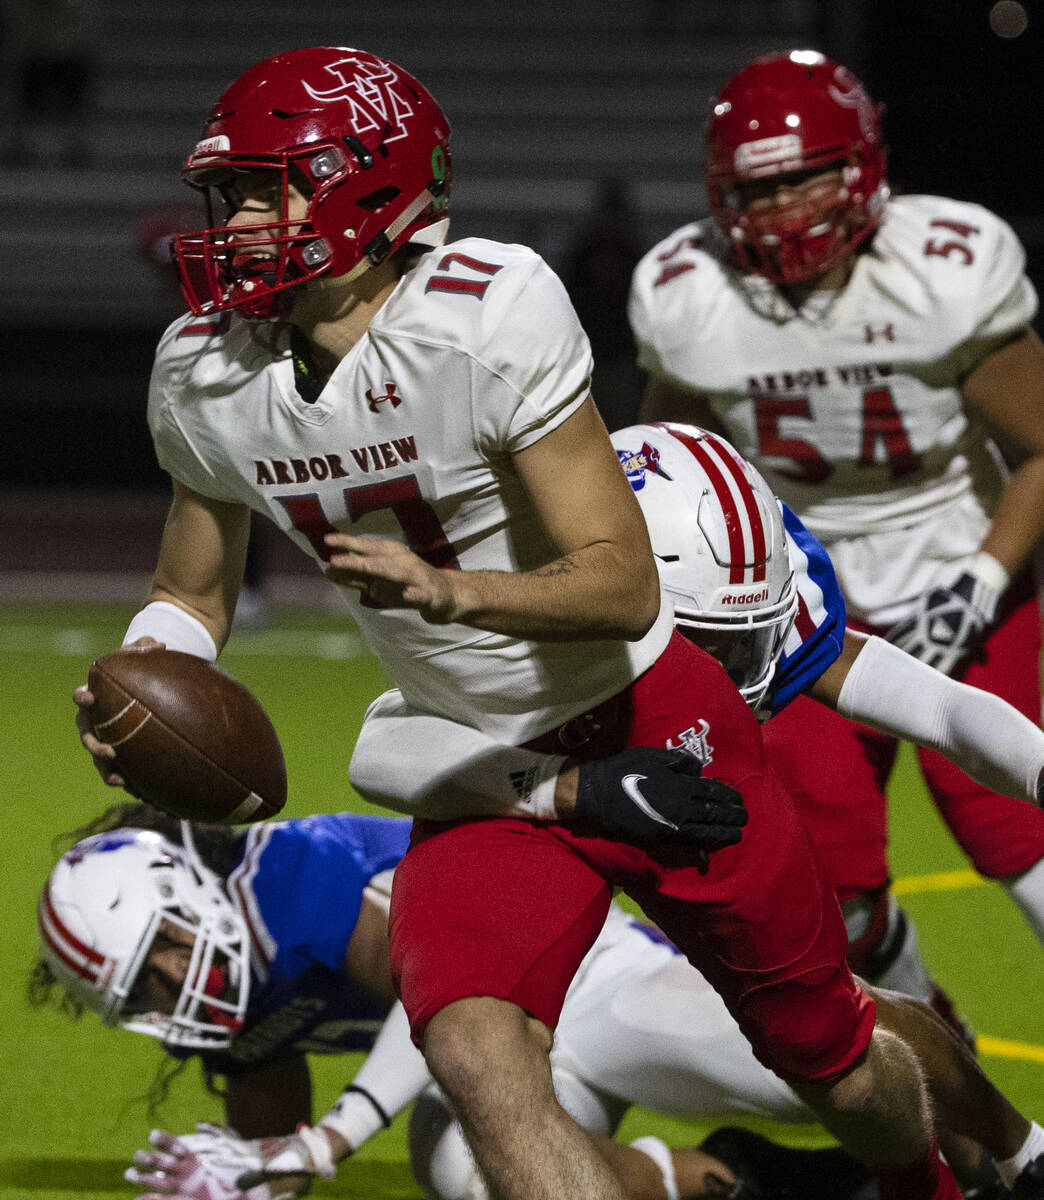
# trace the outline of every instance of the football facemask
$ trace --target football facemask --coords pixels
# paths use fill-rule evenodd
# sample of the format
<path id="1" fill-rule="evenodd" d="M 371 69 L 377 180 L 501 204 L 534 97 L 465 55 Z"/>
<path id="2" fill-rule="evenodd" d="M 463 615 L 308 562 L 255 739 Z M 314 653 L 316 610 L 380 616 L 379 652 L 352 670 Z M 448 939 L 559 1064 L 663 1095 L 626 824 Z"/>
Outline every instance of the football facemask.
<path id="1" fill-rule="evenodd" d="M 207 196 L 207 229 L 175 238 L 175 254 L 185 299 L 198 316 L 234 307 L 249 319 L 272 319 L 288 311 L 288 290 L 318 279 L 347 281 L 380 262 L 406 241 L 438 246 L 444 240 L 450 184 L 449 123 L 432 97 L 415 78 L 388 60 L 347 47 L 319 47 L 282 54 L 251 67 L 219 98 L 183 171 L 183 180 Z M 230 189 L 239 175 L 259 171 L 274 172 L 283 197 L 275 218 L 228 228 Z M 305 214 L 292 221 L 289 202 L 291 183 L 308 199 Z"/>
<path id="2" fill-rule="evenodd" d="M 731 78 L 713 100 L 705 143 L 705 176 L 711 209 L 740 268 L 784 285 L 815 279 L 840 261 L 878 227 L 888 194 L 885 172 L 886 154 L 880 131 L 881 106 L 875 106 L 859 80 L 845 68 L 812 51 L 795 51 L 759 57 Z M 822 182 L 792 201 L 782 192 L 775 206 L 750 206 L 748 188 L 753 181 L 783 182 L 796 174 L 821 174 Z"/>
<path id="3" fill-rule="evenodd" d="M 767 692 L 798 606 L 781 512 L 773 494 L 759 474 L 723 438 L 692 426 L 662 423 L 628 427 L 610 435 L 646 520 L 663 587 L 673 600 L 676 627 L 720 661 L 750 706 L 756 708 Z"/>
<path id="4" fill-rule="evenodd" d="M 227 898 L 217 876 L 201 863 L 187 834 L 185 847 L 178 846 L 152 831 L 120 829 L 86 838 L 66 853 L 52 871 L 38 905 L 38 921 L 44 954 L 54 974 L 72 995 L 110 1024 L 155 1037 L 167 1045 L 195 1049 L 219 1049 L 227 1046 L 244 1020 L 250 989 L 248 938 L 244 920 Z M 151 952 L 171 937 L 191 948 L 183 980 L 163 1007 L 149 1008 L 150 992 L 144 979 Z"/>

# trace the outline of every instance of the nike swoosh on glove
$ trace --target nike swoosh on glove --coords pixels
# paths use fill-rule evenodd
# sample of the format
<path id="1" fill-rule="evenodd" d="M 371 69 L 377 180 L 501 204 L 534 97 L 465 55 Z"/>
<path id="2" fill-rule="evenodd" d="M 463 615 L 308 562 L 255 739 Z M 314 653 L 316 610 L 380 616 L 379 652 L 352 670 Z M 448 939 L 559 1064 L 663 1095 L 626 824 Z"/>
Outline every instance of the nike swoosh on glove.
<path id="1" fill-rule="evenodd" d="M 604 831 L 628 841 L 668 840 L 690 846 L 700 851 L 697 862 L 705 874 L 708 852 L 739 842 L 748 817 L 740 793 L 718 780 L 701 778 L 702 766 L 696 758 L 682 750 L 636 747 L 604 759 L 581 763 L 578 768 L 577 817 L 599 825 Z"/>

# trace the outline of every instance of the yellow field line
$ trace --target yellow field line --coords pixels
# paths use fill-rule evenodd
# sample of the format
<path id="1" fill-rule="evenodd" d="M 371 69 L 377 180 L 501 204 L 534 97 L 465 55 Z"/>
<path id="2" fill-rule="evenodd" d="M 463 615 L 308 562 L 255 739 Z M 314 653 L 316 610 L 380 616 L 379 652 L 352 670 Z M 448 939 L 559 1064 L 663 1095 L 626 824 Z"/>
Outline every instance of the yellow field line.
<path id="1" fill-rule="evenodd" d="M 897 896 L 921 893 L 939 892 L 984 886 L 990 882 L 971 870 L 966 869 L 904 877 L 893 882 L 892 890 Z M 1044 1064 L 1044 1047 L 995 1037 L 981 1033 L 976 1033 L 976 1047 L 980 1054 Z"/>
<path id="2" fill-rule="evenodd" d="M 969 869 L 904 877 L 893 881 L 892 890 L 896 896 L 930 892 L 957 890 L 970 887 L 984 886 L 988 881 Z"/>
<path id="3" fill-rule="evenodd" d="M 980 1054 L 1032 1062 L 1044 1065 L 1044 1047 L 1031 1044 L 993 1037 L 985 1034 L 976 1033 L 976 1045 Z"/>

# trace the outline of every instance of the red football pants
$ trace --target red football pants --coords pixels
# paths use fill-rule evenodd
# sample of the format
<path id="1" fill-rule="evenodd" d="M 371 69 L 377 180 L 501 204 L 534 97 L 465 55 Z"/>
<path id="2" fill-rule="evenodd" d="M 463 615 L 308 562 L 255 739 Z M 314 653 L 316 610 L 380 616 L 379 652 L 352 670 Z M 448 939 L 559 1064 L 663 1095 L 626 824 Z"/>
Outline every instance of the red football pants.
<path id="1" fill-rule="evenodd" d="M 390 925 L 393 974 L 418 1044 L 429 1020 L 441 1007 L 470 996 L 494 996 L 512 1001 L 553 1029 L 571 978 L 604 922 L 613 885 L 631 895 L 720 992 L 762 1062 L 788 1078 L 813 1081 L 843 1071 L 861 1055 L 872 1033 L 875 1006 L 856 984 L 845 961 L 848 937 L 831 887 L 803 823 L 763 764 L 759 726 L 718 663 L 676 634 L 661 659 L 625 692 L 562 728 L 563 738 L 574 743 L 578 729 L 595 733 L 576 754 L 599 758 L 628 746 L 679 744 L 686 734 L 700 737 L 710 758 L 704 773 L 724 780 L 742 792 L 750 817 L 739 844 L 712 853 L 708 875 L 700 875 L 691 853 L 666 844 L 638 847 L 574 826 L 496 818 L 448 823 L 416 822 L 413 842 L 396 871 Z M 540 741 L 549 750 L 555 736 Z"/>

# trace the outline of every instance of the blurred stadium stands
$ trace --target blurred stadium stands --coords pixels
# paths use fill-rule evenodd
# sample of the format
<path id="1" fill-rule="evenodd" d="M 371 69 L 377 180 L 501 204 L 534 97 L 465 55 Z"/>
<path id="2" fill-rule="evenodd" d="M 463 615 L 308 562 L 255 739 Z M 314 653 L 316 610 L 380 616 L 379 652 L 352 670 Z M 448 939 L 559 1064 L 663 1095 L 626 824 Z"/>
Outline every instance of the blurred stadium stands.
<path id="1" fill-rule="evenodd" d="M 988 35 L 988 1 L 882 0 L 603 0 L 597 5 L 540 0 L 517 4 L 493 0 L 354 0 L 350 5 L 321 0 L 254 0 L 234 5 L 205 0 L 94 0 L 89 6 L 95 75 L 87 121 L 87 162 L 79 168 L 52 161 L 0 168 L 0 571 L 25 568 L 26 523 L 34 518 L 65 529 L 77 569 L 102 569 L 114 526 L 150 562 L 155 538 L 135 535 L 119 505 L 95 522 L 90 499 L 127 492 L 162 510 L 165 482 L 154 465 L 144 420 L 144 395 L 155 338 L 171 316 L 171 293 L 160 277 L 134 254 L 135 224 L 148 207 L 192 200 L 177 171 L 213 99 L 248 64 L 281 50 L 318 43 L 355 44 L 398 61 L 425 81 L 449 114 L 454 128 L 454 231 L 472 233 L 533 245 L 556 267 L 607 177 L 625 182 L 643 247 L 706 207 L 698 180 L 699 136 L 707 97 L 721 80 L 754 54 L 788 45 L 813 45 L 852 65 L 887 104 L 886 125 L 896 177 L 908 190 L 937 190 L 985 202 L 1010 218 L 1028 245 L 1038 283 L 1044 236 L 1038 201 L 1042 147 L 1034 54 L 1039 67 L 1040 29 L 1009 42 Z M 66 554 L 44 553 L 59 568 Z"/>

